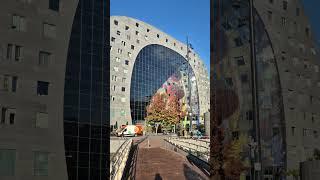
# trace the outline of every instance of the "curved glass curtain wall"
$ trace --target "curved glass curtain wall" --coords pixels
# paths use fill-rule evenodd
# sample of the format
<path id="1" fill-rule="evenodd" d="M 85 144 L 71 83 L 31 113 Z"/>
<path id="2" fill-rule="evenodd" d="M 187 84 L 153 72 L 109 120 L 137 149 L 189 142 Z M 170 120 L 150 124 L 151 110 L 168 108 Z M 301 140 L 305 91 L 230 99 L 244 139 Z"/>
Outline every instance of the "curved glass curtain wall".
<path id="1" fill-rule="evenodd" d="M 107 179 L 108 175 L 107 168 L 108 155 L 109 149 L 107 149 L 107 140 L 109 128 L 108 115 L 107 95 L 108 85 L 109 54 L 105 43 L 108 38 L 105 35 L 109 34 L 109 23 L 106 0 L 79 0 L 73 23 L 69 44 L 67 64 L 66 63 L 64 102 L 64 133 L 65 155 L 69 180 L 88 180 Z"/>
<path id="2" fill-rule="evenodd" d="M 199 118 L 199 109 L 198 90 L 196 84 L 195 76 L 192 68 L 185 58 L 173 50 L 161 45 L 152 44 L 145 47 L 141 50 L 136 58 L 132 74 L 130 94 L 130 101 L 131 115 L 133 124 L 143 122 L 146 116 L 146 108 L 154 94 L 163 90 L 170 94 L 170 91 L 182 90 L 182 97 L 180 100 L 188 104 L 190 93 L 190 86 L 191 88 L 191 113 Z M 188 75 L 190 80 L 188 82 Z"/>
<path id="3" fill-rule="evenodd" d="M 227 130 L 225 133 L 225 145 L 236 139 L 241 139 L 243 152 L 240 156 L 243 164 L 250 164 L 250 150 L 248 144 L 254 132 L 253 126 L 252 101 L 251 67 L 250 52 L 249 5 L 248 1 L 238 1 L 224 0 L 221 4 L 221 23 L 220 25 L 222 34 L 220 34 L 221 42 L 219 45 L 223 50 L 221 61 L 216 63 L 221 65 L 219 73 L 223 80 L 220 86 L 235 106 L 230 110 L 220 110 L 226 115 L 222 115 L 223 119 L 222 127 Z M 265 176 L 278 174 L 285 169 L 286 165 L 285 144 L 285 129 L 281 88 L 277 66 L 271 42 L 265 29 L 263 22 L 256 11 L 254 11 L 255 23 L 255 37 L 258 84 L 258 96 L 261 144 L 262 172 Z M 248 170 L 247 174 L 251 173 Z"/>

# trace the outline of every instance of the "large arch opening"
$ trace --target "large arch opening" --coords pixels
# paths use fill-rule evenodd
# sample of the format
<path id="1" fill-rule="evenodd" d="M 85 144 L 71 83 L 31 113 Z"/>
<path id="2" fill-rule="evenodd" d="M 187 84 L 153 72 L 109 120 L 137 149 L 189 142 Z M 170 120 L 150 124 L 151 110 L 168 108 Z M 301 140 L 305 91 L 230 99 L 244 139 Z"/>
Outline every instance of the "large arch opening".
<path id="1" fill-rule="evenodd" d="M 199 101 L 197 85 L 195 74 L 186 58 L 185 58 L 173 50 L 161 45 L 153 44 L 145 47 L 140 51 L 137 57 L 133 68 L 130 91 L 130 106 L 132 122 L 134 124 L 139 123 L 143 123 L 146 116 L 146 108 L 155 94 L 161 92 L 168 94 L 168 96 L 176 96 L 181 106 L 187 105 L 186 111 L 192 114 L 193 117 L 199 117 Z"/>

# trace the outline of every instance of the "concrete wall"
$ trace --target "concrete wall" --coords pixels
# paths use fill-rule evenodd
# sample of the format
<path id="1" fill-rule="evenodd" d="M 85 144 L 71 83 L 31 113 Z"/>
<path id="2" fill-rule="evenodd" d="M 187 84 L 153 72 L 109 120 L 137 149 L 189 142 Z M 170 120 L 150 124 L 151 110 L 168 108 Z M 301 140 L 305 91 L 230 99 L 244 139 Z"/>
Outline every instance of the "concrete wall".
<path id="1" fill-rule="evenodd" d="M 316 180 L 320 179 L 320 160 L 316 160 L 318 161 L 308 161 L 300 163 L 300 174 L 301 180 Z"/>
<path id="2" fill-rule="evenodd" d="M 63 131 L 63 102 L 65 71 L 69 41 L 73 19 L 78 2 L 78 0 L 60 0 L 60 7 L 59 12 L 53 11 L 49 9 L 49 1 L 35 0 L 23 2 L 23 1 L 2 0 L 0 8 L 0 75 L 13 75 L 18 77 L 17 93 L 7 92 L 0 90 L 0 108 L 7 107 L 16 109 L 15 123 L 12 125 L 0 125 L 0 149 L 16 149 L 16 154 L 15 175 L 10 177 L 0 177 L 1 180 L 67 180 L 67 173 L 65 159 Z M 45 176 L 39 177 L 33 176 L 33 164 L 34 156 L 33 151 L 49 152 L 49 176 Z M 10 60 L 6 58 L 7 44 L 15 44 L 23 46 L 22 56 L 23 58 L 19 61 Z M 13 13 L 25 17 L 26 27 L 26 32 L 19 32 L 11 28 Z M 48 112 L 49 120 L 48 128 L 35 128 L 36 112 Z M 43 22 L 56 25 L 56 38 L 50 39 L 43 37 Z M 48 67 L 41 67 L 38 65 L 39 59 L 39 51 L 46 51 L 52 53 L 51 61 Z M 37 96 L 37 81 L 46 81 L 50 83 L 48 96 Z"/>
<path id="3" fill-rule="evenodd" d="M 299 0 L 294 0 L 288 1 L 288 6 L 287 11 L 283 9 L 282 1 L 276 1 L 272 4 L 264 0 L 254 1 L 254 4 L 265 25 L 273 46 L 279 70 L 284 105 L 286 129 L 287 157 L 287 163 L 288 169 L 299 169 L 299 163 L 312 156 L 313 148 L 320 148 L 320 139 L 314 135 L 314 131 L 320 132 L 320 115 L 319 111 L 320 101 L 320 78 L 319 69 L 320 65 L 319 58 L 319 50 L 316 45 L 314 35 L 310 24 L 308 18 L 305 14 L 302 4 Z M 268 19 L 268 11 L 272 11 L 272 20 Z M 286 17 L 286 25 L 282 26 L 282 17 Z M 309 28 L 310 33 L 309 37 L 306 33 L 306 28 Z M 300 14 L 296 15 L 299 8 Z M 292 134 L 292 126 L 295 130 Z M 311 103 L 310 97 L 314 98 Z"/>

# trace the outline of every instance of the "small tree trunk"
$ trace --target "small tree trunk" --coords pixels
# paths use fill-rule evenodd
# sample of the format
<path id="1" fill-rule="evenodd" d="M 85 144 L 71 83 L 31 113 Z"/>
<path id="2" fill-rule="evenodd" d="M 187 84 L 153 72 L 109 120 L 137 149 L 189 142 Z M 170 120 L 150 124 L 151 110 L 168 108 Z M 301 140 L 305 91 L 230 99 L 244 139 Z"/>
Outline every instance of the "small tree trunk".
<path id="1" fill-rule="evenodd" d="M 158 131 L 158 126 L 160 125 L 156 124 L 156 136 Z"/>

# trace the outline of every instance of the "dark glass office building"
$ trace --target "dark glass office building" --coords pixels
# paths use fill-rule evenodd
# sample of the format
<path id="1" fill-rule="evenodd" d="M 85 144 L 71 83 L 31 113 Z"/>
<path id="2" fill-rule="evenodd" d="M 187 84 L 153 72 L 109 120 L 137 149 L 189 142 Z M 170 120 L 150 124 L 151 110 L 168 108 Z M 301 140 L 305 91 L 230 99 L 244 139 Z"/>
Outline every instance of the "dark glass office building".
<path id="1" fill-rule="evenodd" d="M 64 104 L 64 128 L 65 156 L 67 165 L 69 180 L 103 180 L 108 178 L 107 165 L 108 155 L 107 141 L 109 125 L 108 118 L 108 89 L 109 53 L 108 49 L 109 19 L 109 11 L 107 1 L 103 0 L 80 0 L 75 15 L 71 34 L 68 52 L 68 57 L 66 66 Z"/>
<path id="2" fill-rule="evenodd" d="M 149 104 L 152 97 L 158 92 L 162 91 L 168 94 L 172 94 L 178 96 L 181 104 L 188 104 L 189 99 L 191 96 L 191 107 L 190 111 L 195 117 L 199 117 L 199 102 L 198 91 L 193 70 L 186 58 L 185 58 L 173 50 L 161 45 L 152 44 L 145 47 L 139 52 L 134 64 L 131 82 L 130 95 L 130 101 L 131 115 L 133 120 L 133 124 L 144 121 L 146 116 L 146 108 Z"/>

